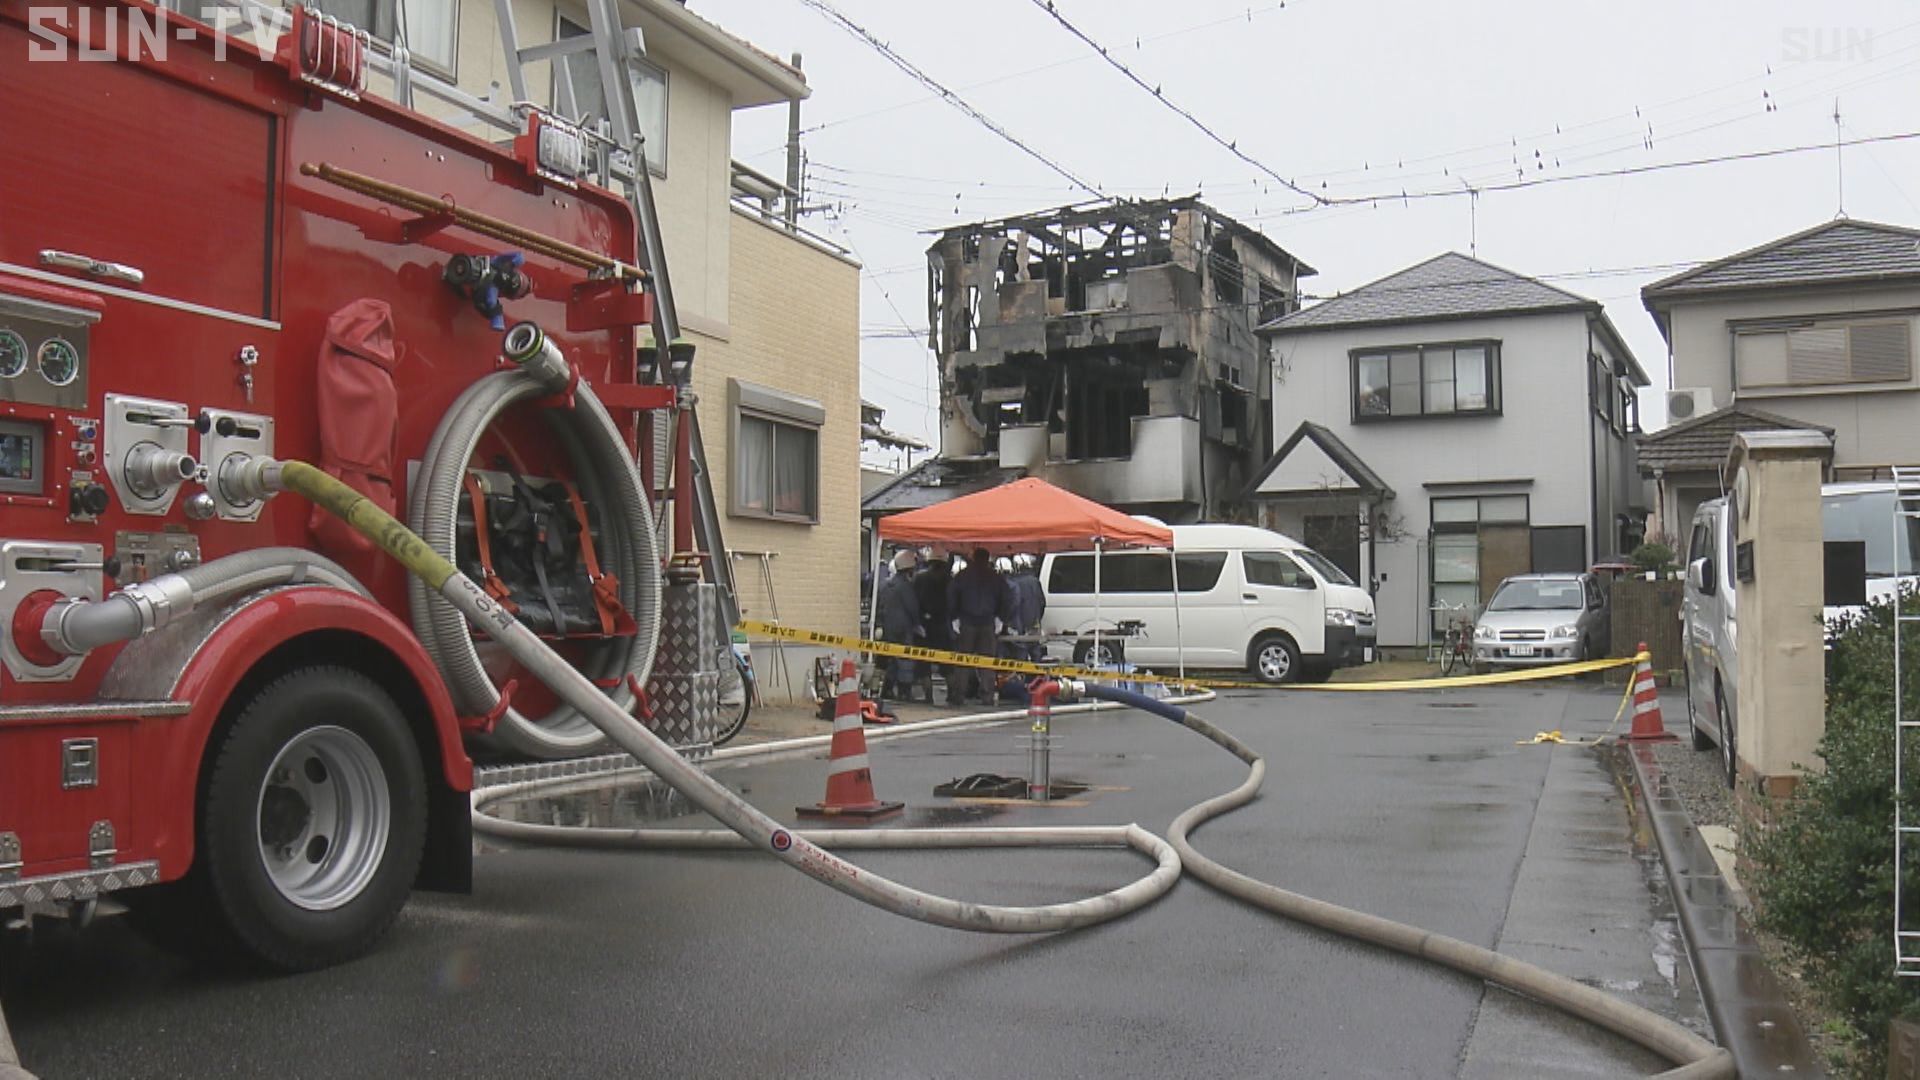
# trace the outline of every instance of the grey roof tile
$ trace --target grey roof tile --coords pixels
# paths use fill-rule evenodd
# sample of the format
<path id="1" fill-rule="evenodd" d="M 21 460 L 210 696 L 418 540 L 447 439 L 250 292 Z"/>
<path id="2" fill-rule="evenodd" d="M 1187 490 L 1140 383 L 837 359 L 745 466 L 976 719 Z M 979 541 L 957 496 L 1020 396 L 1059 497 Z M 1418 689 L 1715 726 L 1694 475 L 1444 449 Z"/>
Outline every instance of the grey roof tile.
<path id="1" fill-rule="evenodd" d="M 1650 304 L 1660 299 L 1718 290 L 1797 286 L 1877 280 L 1890 277 L 1920 277 L 1920 230 L 1865 221 L 1838 219 L 1654 282 L 1642 289 L 1642 298 Z"/>
<path id="2" fill-rule="evenodd" d="M 1640 437 L 1637 443 L 1638 466 L 1643 474 L 1651 475 L 1655 469 L 1676 471 L 1716 469 L 1726 461 L 1735 434 L 1744 431 L 1767 430 L 1813 429 L 1832 436 L 1832 429 L 1741 404 L 1736 404 Z"/>
<path id="3" fill-rule="evenodd" d="M 1449 252 L 1267 324 L 1262 329 L 1280 333 L 1346 326 L 1459 318 L 1492 314 L 1598 309 L 1598 303 L 1453 251 Z"/>

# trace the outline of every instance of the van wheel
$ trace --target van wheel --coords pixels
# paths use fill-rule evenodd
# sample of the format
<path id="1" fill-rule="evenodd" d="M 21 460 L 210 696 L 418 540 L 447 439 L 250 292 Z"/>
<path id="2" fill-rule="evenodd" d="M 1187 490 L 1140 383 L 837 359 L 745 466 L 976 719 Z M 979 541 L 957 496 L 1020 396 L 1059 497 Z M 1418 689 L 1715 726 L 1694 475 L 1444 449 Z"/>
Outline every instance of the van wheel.
<path id="1" fill-rule="evenodd" d="M 1120 662 L 1118 650 L 1111 644 L 1103 640 L 1097 646 L 1090 639 L 1077 643 L 1073 651 L 1073 663 L 1077 666 L 1110 669 L 1117 668 Z"/>
<path id="2" fill-rule="evenodd" d="M 1302 667 L 1300 655 L 1294 643 L 1284 634 L 1270 633 L 1255 639 L 1249 650 L 1248 668 L 1260 681 L 1272 684 L 1282 684 L 1300 681 Z"/>
<path id="3" fill-rule="evenodd" d="M 268 967 L 291 971 L 325 967 L 365 953 L 390 927 L 406 900 L 423 856 L 427 810 L 426 780 L 417 744 L 398 707 L 384 690 L 357 670 L 317 665 L 295 670 L 265 685 L 246 703 L 212 759 L 204 808 L 199 821 L 200 850 L 194 875 L 234 943 Z"/>

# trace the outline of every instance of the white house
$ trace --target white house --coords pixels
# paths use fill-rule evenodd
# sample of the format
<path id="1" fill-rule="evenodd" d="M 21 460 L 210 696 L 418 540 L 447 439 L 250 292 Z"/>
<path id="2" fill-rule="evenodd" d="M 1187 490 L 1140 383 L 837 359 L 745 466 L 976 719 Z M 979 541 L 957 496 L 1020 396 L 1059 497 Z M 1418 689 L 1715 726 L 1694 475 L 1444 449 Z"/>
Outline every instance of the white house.
<path id="1" fill-rule="evenodd" d="M 1433 608 L 1449 604 L 1473 615 L 1503 577 L 1528 571 L 1577 570 L 1639 541 L 1645 511 L 1644 486 L 1634 466 L 1632 435 L 1639 425 L 1634 390 L 1649 380 L 1598 303 L 1458 253 L 1448 253 L 1261 327 L 1272 353 L 1274 433 L 1284 441 L 1241 492 L 1264 524 L 1305 540 L 1375 588 L 1382 646 L 1420 646 L 1446 621 Z"/>

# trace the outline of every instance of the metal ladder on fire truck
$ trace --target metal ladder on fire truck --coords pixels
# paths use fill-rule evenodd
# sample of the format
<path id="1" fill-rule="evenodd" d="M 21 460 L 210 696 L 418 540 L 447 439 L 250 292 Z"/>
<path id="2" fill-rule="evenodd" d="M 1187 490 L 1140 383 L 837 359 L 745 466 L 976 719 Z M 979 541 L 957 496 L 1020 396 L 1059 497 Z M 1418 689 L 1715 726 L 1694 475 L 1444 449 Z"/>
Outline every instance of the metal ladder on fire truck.
<path id="1" fill-rule="evenodd" d="M 1914 519 L 1920 519 L 1920 468 L 1894 467 L 1893 474 L 1895 491 L 1891 522 L 1894 559 L 1893 630 L 1894 700 L 1894 898 L 1893 927 L 1897 976 L 1920 976 L 1920 932 L 1905 911 L 1904 879 L 1906 863 L 1917 856 L 1913 849 L 1920 841 L 1920 824 L 1908 821 L 1902 811 L 1907 786 L 1920 780 L 1907 777 L 1904 766 L 1906 744 L 1920 736 L 1920 716 L 1906 716 L 1906 688 L 1912 666 L 1920 662 L 1920 656 L 1905 655 L 1906 626 L 1920 624 L 1920 593 L 1908 585 L 1917 568 L 1912 563 L 1920 554 L 1909 551 L 1903 537 L 1912 534 Z"/>

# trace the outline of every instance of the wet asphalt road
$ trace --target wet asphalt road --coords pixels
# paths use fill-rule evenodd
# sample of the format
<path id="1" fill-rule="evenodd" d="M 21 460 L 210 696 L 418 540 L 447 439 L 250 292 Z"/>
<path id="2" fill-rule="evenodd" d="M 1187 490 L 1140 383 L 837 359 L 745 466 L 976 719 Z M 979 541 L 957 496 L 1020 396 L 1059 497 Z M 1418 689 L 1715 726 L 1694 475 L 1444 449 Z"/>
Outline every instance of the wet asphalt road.
<path id="1" fill-rule="evenodd" d="M 1002 1077 L 1614 1075 L 1659 1064 L 1636 1048 L 1459 976 L 1249 911 L 1191 881 L 1136 916 L 1074 935 L 999 939 L 920 926 L 861 906 L 768 860 L 744 854 L 666 855 L 517 850 L 482 856 L 473 897 L 417 896 L 382 949 L 364 961 L 308 976 L 266 979 L 208 972 L 150 948 L 113 919 L 9 953 L 0 994 L 26 1064 L 44 1076 L 447 1076 Z M 1699 1005 L 1643 852 L 1633 853 L 1624 800 L 1593 750 L 1513 744 L 1541 729 L 1597 733 L 1614 714 L 1617 690 L 1558 686 L 1427 694 L 1302 694 L 1229 697 L 1199 710 L 1269 757 L 1264 798 L 1198 832 L 1196 845 L 1237 869 L 1299 891 L 1525 956 L 1698 1024 Z M 934 783 L 972 772 L 1025 773 L 1018 725 L 874 743 L 872 757 L 881 795 L 910 802 L 905 823 L 1088 824 L 1136 821 L 1158 832 L 1185 807 L 1239 782 L 1243 766 L 1195 736 L 1136 713 L 1060 719 L 1055 776 L 1097 786 L 1068 805 L 958 810 L 930 796 Z M 872 854 L 856 860 L 924 889 L 1003 903 L 1048 902 L 1115 887 L 1147 867 L 1126 851 Z M 726 782 L 781 818 L 820 797 L 824 768 L 817 757 L 722 770 Z M 676 800 L 628 790 L 520 807 L 533 820 L 634 820 L 682 811 Z"/>

